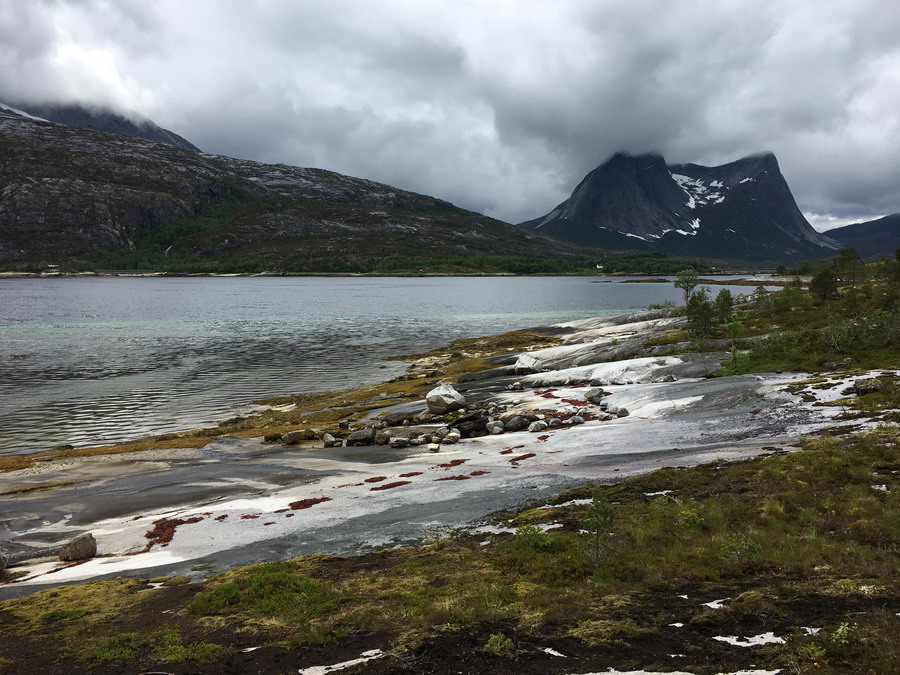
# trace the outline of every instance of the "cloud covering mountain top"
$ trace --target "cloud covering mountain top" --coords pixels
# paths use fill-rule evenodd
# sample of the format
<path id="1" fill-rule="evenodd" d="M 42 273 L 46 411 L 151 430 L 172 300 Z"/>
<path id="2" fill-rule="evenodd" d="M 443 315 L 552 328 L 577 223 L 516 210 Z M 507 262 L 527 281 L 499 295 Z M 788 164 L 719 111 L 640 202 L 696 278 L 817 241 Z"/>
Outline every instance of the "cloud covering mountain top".
<path id="1" fill-rule="evenodd" d="M 513 0 L 326 0 L 247 2 L 243 0 L 157 0 L 151 3 L 98 0 L 0 0 L 0 100 L 94 103 L 145 115 L 208 151 L 262 161 L 321 167 L 441 197 L 461 206 L 514 222 L 537 216 L 564 199 L 582 176 L 616 151 L 660 152 L 672 161 L 718 164 L 765 149 L 774 151 L 802 210 L 820 227 L 900 211 L 900 11 L 900 5 L 875 1 L 814 0 L 745 2 L 700 0 L 691 3 Z"/>

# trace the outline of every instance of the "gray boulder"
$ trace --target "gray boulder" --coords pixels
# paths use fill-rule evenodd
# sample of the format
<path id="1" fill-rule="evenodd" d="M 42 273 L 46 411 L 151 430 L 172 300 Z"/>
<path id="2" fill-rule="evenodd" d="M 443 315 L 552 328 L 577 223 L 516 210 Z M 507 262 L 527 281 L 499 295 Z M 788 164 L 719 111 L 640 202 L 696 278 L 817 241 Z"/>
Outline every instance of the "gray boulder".
<path id="1" fill-rule="evenodd" d="M 544 430 L 548 428 L 548 424 L 541 420 L 533 422 L 528 426 L 528 432 L 539 432 Z"/>
<path id="2" fill-rule="evenodd" d="M 96 555 L 97 547 L 96 541 L 91 533 L 84 533 L 67 542 L 59 549 L 58 556 L 61 561 L 75 561 L 84 560 L 92 558 Z"/>
<path id="3" fill-rule="evenodd" d="M 599 404 L 601 401 L 605 393 L 602 388 L 592 388 L 585 391 L 584 396 L 585 400 L 592 403 Z"/>
<path id="4" fill-rule="evenodd" d="M 515 415 L 504 421 L 504 427 L 506 431 L 514 432 L 523 430 L 528 428 L 529 422 L 525 417 L 519 415 Z"/>
<path id="5" fill-rule="evenodd" d="M 501 420 L 487 422 L 486 429 L 491 435 L 496 435 L 504 433 L 505 429 L 505 425 Z"/>
<path id="6" fill-rule="evenodd" d="M 376 432 L 375 427 L 367 426 L 362 429 L 352 432 L 347 438 L 347 446 L 367 446 L 375 444 Z"/>
<path id="7" fill-rule="evenodd" d="M 584 424 L 585 422 L 584 418 L 579 415 L 575 415 L 569 419 L 569 423 L 573 425 L 577 425 Z"/>
<path id="8" fill-rule="evenodd" d="M 301 432 L 295 430 L 284 433 L 281 437 L 281 442 L 286 445 L 294 445 L 300 442 L 301 438 Z"/>
<path id="9" fill-rule="evenodd" d="M 410 444 L 410 439 L 403 437 L 392 437 L 389 441 L 390 447 L 395 448 L 407 448 Z"/>
<path id="10" fill-rule="evenodd" d="M 629 412 L 626 408 L 622 407 L 619 407 L 617 413 L 616 412 L 617 417 L 621 418 L 629 416 Z"/>
<path id="11" fill-rule="evenodd" d="M 548 424 L 549 427 L 554 428 L 562 426 L 562 422 L 563 421 L 558 418 L 551 418 Z"/>
<path id="12" fill-rule="evenodd" d="M 429 412 L 433 414 L 443 414 L 457 410 L 466 406 L 466 401 L 464 397 L 449 384 L 442 384 L 427 393 L 426 400 Z"/>
<path id="13" fill-rule="evenodd" d="M 876 378 L 858 379 L 854 382 L 853 389 L 856 394 L 860 396 L 881 391 L 883 386 L 881 381 Z"/>
<path id="14" fill-rule="evenodd" d="M 329 433 L 325 433 L 321 439 L 325 448 L 340 446 L 341 441 Z"/>

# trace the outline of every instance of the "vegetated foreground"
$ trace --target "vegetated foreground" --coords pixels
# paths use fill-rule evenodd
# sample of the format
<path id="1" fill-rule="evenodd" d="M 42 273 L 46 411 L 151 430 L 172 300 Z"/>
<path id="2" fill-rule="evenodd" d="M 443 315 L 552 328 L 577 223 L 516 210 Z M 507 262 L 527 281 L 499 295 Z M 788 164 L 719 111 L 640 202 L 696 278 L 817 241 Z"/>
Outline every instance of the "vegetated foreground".
<path id="1" fill-rule="evenodd" d="M 236 569 L 198 584 L 180 578 L 140 579 L 126 578 L 61 587 L 0 604 L 0 661 L 9 673 L 120 672 L 245 673 L 328 672 L 315 667 L 354 662 L 340 672 L 392 673 L 497 672 L 588 673 L 611 669 L 705 673 L 762 672 L 900 673 L 900 600 L 897 563 L 900 546 L 900 385 L 895 374 L 885 372 L 872 390 L 845 403 L 845 418 L 879 416 L 878 428 L 858 434 L 827 433 L 805 439 L 798 453 L 770 447 L 768 454 L 746 461 L 661 470 L 610 486 L 585 486 L 497 518 L 506 531 L 476 536 L 438 530 L 425 532 L 425 544 L 349 558 L 316 555 Z M 689 310 L 689 331 L 711 341 L 724 332 L 734 333 L 731 372 L 750 372 L 760 364 L 781 369 L 812 364 L 814 369 L 897 366 L 899 277 L 896 266 L 861 267 L 876 280 L 852 286 L 838 275 L 831 292 L 809 294 L 797 287 L 757 296 L 754 308 L 707 320 L 698 299 Z M 830 387 L 826 377 L 813 377 L 807 384 Z M 750 339 L 767 326 L 770 336 Z M 689 305 L 697 288 L 685 289 Z"/>

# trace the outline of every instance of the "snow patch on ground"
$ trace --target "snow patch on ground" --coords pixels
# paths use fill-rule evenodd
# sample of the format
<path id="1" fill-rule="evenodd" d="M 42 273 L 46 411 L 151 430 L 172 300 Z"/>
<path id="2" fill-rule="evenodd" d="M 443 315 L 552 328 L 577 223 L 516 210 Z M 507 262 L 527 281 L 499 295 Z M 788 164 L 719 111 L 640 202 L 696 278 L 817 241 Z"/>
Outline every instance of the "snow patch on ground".
<path id="1" fill-rule="evenodd" d="M 374 649 L 362 653 L 359 658 L 336 664 L 324 666 L 317 666 L 298 670 L 301 675 L 324 675 L 380 658 L 386 655 L 381 649 Z"/>
<path id="2" fill-rule="evenodd" d="M 785 644 L 785 639 L 775 636 L 773 632 L 769 632 L 746 638 L 734 636 L 714 636 L 713 639 L 719 641 L 727 643 L 734 646 L 747 647 L 759 646 L 769 644 Z"/>

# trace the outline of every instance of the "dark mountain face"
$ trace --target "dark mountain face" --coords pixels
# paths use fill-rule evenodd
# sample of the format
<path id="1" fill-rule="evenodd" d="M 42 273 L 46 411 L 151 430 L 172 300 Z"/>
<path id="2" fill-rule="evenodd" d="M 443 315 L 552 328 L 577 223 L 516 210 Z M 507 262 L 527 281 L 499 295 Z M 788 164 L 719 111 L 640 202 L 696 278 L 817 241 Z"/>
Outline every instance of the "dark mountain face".
<path id="1" fill-rule="evenodd" d="M 796 204 L 772 153 L 751 156 L 719 167 L 706 167 L 694 164 L 667 165 L 660 155 L 634 156 L 618 153 L 583 179 L 569 198 L 547 215 L 520 225 L 586 245 L 657 250 L 675 254 L 753 261 L 777 261 L 821 257 L 841 247 L 837 242 L 816 232 L 805 219 Z"/>
<path id="2" fill-rule="evenodd" d="M 267 269 L 295 271 L 353 271 L 352 266 L 415 258 L 440 261 L 485 256 L 510 256 L 548 260 L 580 260 L 594 258 L 595 252 L 462 209 L 439 199 L 323 170 L 268 164 L 194 152 L 164 143 L 0 113 L 0 266 L 39 262 L 76 263 L 108 269 L 152 269 L 162 261 L 180 259 L 214 269 L 256 260 Z"/>
<path id="3" fill-rule="evenodd" d="M 13 110 L 5 106 L 0 106 L 0 110 L 6 113 L 16 114 L 15 109 L 47 121 L 95 130 L 121 134 L 134 137 L 156 140 L 198 152 L 198 148 L 182 137 L 166 129 L 160 127 L 147 118 L 136 117 L 132 119 L 107 109 L 87 107 L 76 105 L 60 105 L 23 103 L 17 104 Z"/>
<path id="4" fill-rule="evenodd" d="M 830 230 L 828 236 L 842 243 L 842 248 L 856 248 L 864 258 L 886 258 L 894 257 L 900 248 L 900 212 L 876 220 L 857 223 Z"/>

